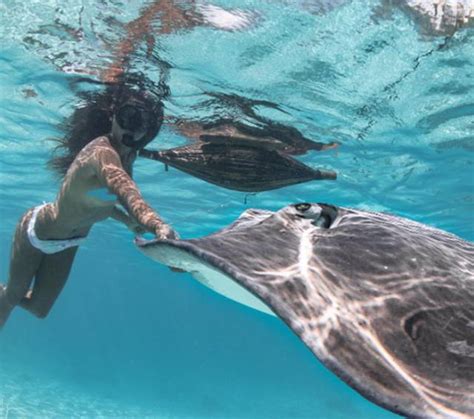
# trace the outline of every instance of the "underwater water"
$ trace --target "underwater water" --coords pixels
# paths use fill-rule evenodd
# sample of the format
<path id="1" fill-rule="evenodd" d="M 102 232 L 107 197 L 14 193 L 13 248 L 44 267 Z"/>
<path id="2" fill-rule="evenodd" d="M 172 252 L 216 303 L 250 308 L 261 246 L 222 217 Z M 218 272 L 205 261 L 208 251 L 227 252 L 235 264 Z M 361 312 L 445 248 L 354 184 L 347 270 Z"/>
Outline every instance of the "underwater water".
<path id="1" fill-rule="evenodd" d="M 217 109 L 208 104 L 208 91 L 274 102 L 280 109 L 255 108 L 264 116 L 297 128 L 308 138 L 341 143 L 336 150 L 309 153 L 298 158 L 311 167 L 337 171 L 337 181 L 316 181 L 258 194 L 247 194 L 220 188 L 153 161 L 137 160 L 134 176 L 146 199 L 184 238 L 199 237 L 226 226 L 249 207 L 275 210 L 294 202 L 321 202 L 393 213 L 454 233 L 467 240 L 474 240 L 474 31 L 466 27 L 451 36 L 431 36 L 420 30 L 412 17 L 399 8 L 382 14 L 379 1 L 240 1 L 212 1 L 226 10 L 236 10 L 249 21 L 245 27 L 230 31 L 204 24 L 160 35 L 155 46 L 156 54 L 169 65 L 166 81 L 172 93 L 165 103 L 168 116 L 204 118 L 216 112 L 234 115 L 238 110 L 231 105 Z M 17 308 L 0 334 L 0 417 L 79 417 L 243 418 L 392 418 L 393 414 L 367 401 L 324 367 L 282 322 L 217 295 L 186 274 L 175 273 L 138 253 L 131 233 L 111 219 L 95 226 L 77 256 L 69 281 L 48 318 L 40 321 Z M 54 145 L 47 139 L 61 134 L 57 126 L 80 102 L 71 84 L 72 78 L 106 67 L 111 60 L 109 47 L 123 35 L 123 24 L 137 17 L 146 1 L 29 1 L 4 0 L 0 5 L 1 34 L 0 61 L 0 253 L 1 283 L 7 279 L 11 238 L 18 219 L 28 208 L 54 199 L 60 183 L 45 166 Z M 152 146 L 165 148 L 185 143 L 184 138 L 165 125 Z M 138 56 L 135 65 L 151 79 L 160 80 L 160 69 Z M 192 2 L 179 2 L 189 8 Z"/>

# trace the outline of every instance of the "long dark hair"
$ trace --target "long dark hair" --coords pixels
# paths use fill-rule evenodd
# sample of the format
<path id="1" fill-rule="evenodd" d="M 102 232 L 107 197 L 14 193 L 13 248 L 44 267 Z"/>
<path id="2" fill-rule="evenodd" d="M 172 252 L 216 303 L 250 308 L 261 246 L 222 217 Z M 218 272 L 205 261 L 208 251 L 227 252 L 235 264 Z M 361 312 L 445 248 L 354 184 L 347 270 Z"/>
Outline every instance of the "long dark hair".
<path id="1" fill-rule="evenodd" d="M 161 87 L 157 87 L 151 84 L 146 85 L 142 76 L 129 75 L 112 84 L 107 84 L 84 78 L 74 79 L 71 85 L 75 88 L 84 84 L 96 87 L 94 90 L 89 89 L 80 91 L 76 94 L 82 101 L 67 119 L 59 125 L 60 130 L 65 133 L 63 137 L 52 139 L 56 144 L 47 166 L 58 175 L 63 177 L 80 151 L 89 143 L 98 137 L 110 134 L 114 112 L 125 102 L 132 100 L 140 103 L 152 112 L 153 118 L 146 135 L 150 141 L 159 133 L 163 120 L 163 104 L 161 100 L 166 94 Z M 96 85 L 103 86 L 99 91 Z"/>

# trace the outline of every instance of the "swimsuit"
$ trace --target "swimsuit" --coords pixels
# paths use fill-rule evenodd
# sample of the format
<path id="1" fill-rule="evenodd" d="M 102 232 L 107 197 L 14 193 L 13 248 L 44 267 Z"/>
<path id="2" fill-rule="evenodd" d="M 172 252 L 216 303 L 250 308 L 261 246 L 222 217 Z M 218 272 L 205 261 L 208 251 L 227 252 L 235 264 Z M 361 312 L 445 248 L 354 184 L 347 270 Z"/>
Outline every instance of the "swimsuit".
<path id="1" fill-rule="evenodd" d="M 85 241 L 86 237 L 79 237 L 68 239 L 59 239 L 42 240 L 37 237 L 34 229 L 37 216 L 40 210 L 48 204 L 46 202 L 45 204 L 35 207 L 27 228 L 27 234 L 31 244 L 36 248 L 46 254 L 52 254 L 57 253 L 71 247 L 79 246 L 81 244 Z M 97 199 L 105 203 L 113 203 L 118 202 L 117 197 L 109 192 L 105 187 L 88 191 L 87 195 Z"/>
<path id="2" fill-rule="evenodd" d="M 78 246 L 84 242 L 87 237 L 82 237 L 67 239 L 59 239 L 42 240 L 37 237 L 34 229 L 36 221 L 37 216 L 40 210 L 47 205 L 50 205 L 45 203 L 45 204 L 38 206 L 33 209 L 33 213 L 27 227 L 27 234 L 30 241 L 31 245 L 46 254 L 52 254 L 60 252 L 68 248 Z"/>

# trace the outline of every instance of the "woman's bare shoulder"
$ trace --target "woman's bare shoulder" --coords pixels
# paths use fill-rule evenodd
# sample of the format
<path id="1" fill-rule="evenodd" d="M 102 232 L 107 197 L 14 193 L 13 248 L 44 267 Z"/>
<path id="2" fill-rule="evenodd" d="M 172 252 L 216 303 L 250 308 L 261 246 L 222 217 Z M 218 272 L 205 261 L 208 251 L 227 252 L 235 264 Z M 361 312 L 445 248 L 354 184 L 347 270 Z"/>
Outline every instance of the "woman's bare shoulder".
<path id="1" fill-rule="evenodd" d="M 105 136 L 102 136 L 95 139 L 89 143 L 80 151 L 75 160 L 80 166 L 88 165 L 92 164 L 97 163 L 105 159 L 105 160 L 114 162 L 115 161 L 121 161 L 118 153 L 112 145 L 109 138 Z"/>
<path id="2" fill-rule="evenodd" d="M 116 152 L 114 148 L 110 142 L 110 139 L 106 136 L 100 136 L 90 142 L 81 150 L 79 154 L 88 154 L 92 153 L 96 150 L 100 149 L 105 150 L 109 150 L 112 152 Z"/>
<path id="3" fill-rule="evenodd" d="M 114 157 L 118 157 L 118 153 L 111 143 L 109 138 L 106 136 L 100 136 L 89 143 L 82 149 L 78 155 L 78 157 L 82 157 L 87 159 L 91 157 L 97 156 L 97 157 L 101 156 L 110 155 Z"/>

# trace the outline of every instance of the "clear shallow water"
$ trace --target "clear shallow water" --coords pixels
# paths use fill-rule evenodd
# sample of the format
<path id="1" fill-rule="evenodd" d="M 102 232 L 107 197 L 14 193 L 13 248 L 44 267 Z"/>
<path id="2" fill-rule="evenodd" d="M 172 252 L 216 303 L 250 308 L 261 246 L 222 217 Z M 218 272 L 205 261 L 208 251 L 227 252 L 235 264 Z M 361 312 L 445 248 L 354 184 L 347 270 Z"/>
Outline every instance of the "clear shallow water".
<path id="1" fill-rule="evenodd" d="M 248 207 L 275 209 L 296 201 L 312 201 L 392 212 L 447 230 L 469 240 L 474 240 L 474 131 L 473 30 L 462 30 L 449 39 L 422 35 L 407 15 L 396 9 L 389 20 L 377 13 L 378 2 L 345 2 L 327 13 L 309 2 L 213 2 L 227 8 L 237 7 L 252 14 L 254 22 L 247 30 L 228 32 L 202 26 L 161 36 L 155 49 L 161 58 L 171 64 L 168 81 L 172 94 L 166 105 L 168 115 L 201 118 L 240 112 L 230 105 L 217 109 L 208 104 L 205 92 L 218 92 L 278 103 L 282 111 L 259 107 L 261 114 L 300 129 L 309 138 L 342 143 L 337 151 L 307 154 L 299 159 L 311 166 L 337 170 L 337 182 L 313 182 L 250 196 L 218 188 L 153 162 L 138 161 L 134 175 L 146 198 L 185 238 L 207 234 L 228 224 Z M 371 404 L 326 370 L 281 322 L 238 305 L 202 287 L 188 275 L 177 275 L 143 257 L 134 249 L 129 232 L 111 220 L 95 226 L 86 245 L 81 248 L 67 286 L 47 320 L 40 322 L 17 309 L 0 336 L 0 416 L 146 416 L 180 418 L 217 417 L 242 418 L 387 418 L 395 416 Z M 27 208 L 55 197 L 59 183 L 44 166 L 53 145 L 45 139 L 58 134 L 55 125 L 78 104 L 69 82 L 75 75 L 105 67 L 110 60 L 107 45 L 121 38 L 121 23 L 134 19 L 143 3 L 99 2 L 19 2 L 8 0 L 1 4 L 2 45 L 0 55 L 0 210 L 1 218 L 0 265 L 3 278 L 7 276 L 10 241 L 17 220 Z M 155 146 L 169 147 L 184 141 L 168 127 L 163 129 Z M 135 65 L 151 78 L 159 79 L 158 69 L 138 56 Z"/>

